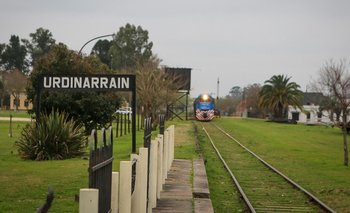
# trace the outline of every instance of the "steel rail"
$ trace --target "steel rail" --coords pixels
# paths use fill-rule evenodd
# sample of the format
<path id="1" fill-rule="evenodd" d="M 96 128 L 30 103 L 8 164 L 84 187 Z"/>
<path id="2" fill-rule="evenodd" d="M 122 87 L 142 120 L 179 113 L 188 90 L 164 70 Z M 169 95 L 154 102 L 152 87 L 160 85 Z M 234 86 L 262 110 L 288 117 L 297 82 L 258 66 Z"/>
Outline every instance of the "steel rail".
<path id="1" fill-rule="evenodd" d="M 308 196 L 322 208 L 328 212 L 332 213 L 336 213 L 336 211 L 332 209 L 324 203 L 314 195 L 308 191 L 291 179 L 275 168 L 264 160 L 259 156 L 246 147 L 242 144 L 236 139 L 226 132 L 221 128 L 215 124 L 213 124 L 213 125 L 228 137 L 233 140 L 243 148 L 255 157 L 260 161 L 266 166 L 282 177 L 291 184 L 295 187 L 302 191 L 302 192 Z"/>
<path id="2" fill-rule="evenodd" d="M 207 131 L 202 124 L 202 127 L 204 131 L 208 137 L 211 143 L 211 144 L 215 151 L 218 156 L 224 165 L 226 170 L 227 170 L 235 184 L 245 203 L 250 211 L 250 212 L 255 213 L 256 213 L 256 211 L 249 200 L 239 183 L 238 181 L 228 166 L 226 162 L 221 155 L 219 151 L 215 145 L 212 139 Z"/>

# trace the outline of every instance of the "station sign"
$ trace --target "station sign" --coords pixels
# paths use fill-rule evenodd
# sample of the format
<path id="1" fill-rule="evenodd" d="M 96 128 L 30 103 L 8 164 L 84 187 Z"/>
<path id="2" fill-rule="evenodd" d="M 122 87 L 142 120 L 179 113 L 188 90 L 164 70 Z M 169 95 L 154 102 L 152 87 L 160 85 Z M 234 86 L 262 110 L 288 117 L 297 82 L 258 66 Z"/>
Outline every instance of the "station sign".
<path id="1" fill-rule="evenodd" d="M 133 91 L 135 88 L 135 75 L 85 75 L 83 76 L 42 76 L 41 83 L 41 89 L 46 90 L 62 90 L 79 91 L 83 90 L 98 91 L 110 91 L 114 90 L 119 91 Z"/>
<path id="2" fill-rule="evenodd" d="M 41 92 L 45 90 L 62 91 L 82 92 L 97 91 L 128 91 L 132 93 L 131 107 L 133 111 L 132 116 L 132 152 L 136 153 L 136 75 L 80 75 L 76 76 L 50 75 L 43 75 L 39 78 L 38 85 L 37 95 L 36 102 L 36 121 L 38 125 L 40 122 L 40 106 Z"/>

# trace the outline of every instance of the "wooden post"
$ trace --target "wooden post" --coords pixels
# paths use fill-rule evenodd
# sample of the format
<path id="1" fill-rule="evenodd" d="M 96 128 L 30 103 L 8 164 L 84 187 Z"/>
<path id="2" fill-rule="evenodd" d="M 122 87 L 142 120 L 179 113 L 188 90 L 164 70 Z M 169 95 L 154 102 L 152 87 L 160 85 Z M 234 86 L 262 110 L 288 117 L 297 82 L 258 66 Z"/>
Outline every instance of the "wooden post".
<path id="1" fill-rule="evenodd" d="M 140 208 L 140 192 L 139 194 L 140 188 L 139 180 L 140 178 L 139 174 L 140 166 L 140 159 L 139 155 L 135 154 L 131 154 L 130 156 L 130 160 L 134 163 L 136 163 L 136 176 L 134 177 L 135 179 L 134 191 L 132 192 L 131 199 L 131 212 L 134 213 L 141 213 Z M 134 169 L 134 167 L 132 164 L 132 169 Z"/>
<path id="2" fill-rule="evenodd" d="M 117 113 L 116 122 L 116 135 L 117 139 L 119 135 L 119 125 L 120 115 L 121 114 Z"/>
<path id="3" fill-rule="evenodd" d="M 147 181 L 148 159 L 148 148 L 139 148 L 140 169 L 137 171 L 141 174 L 138 174 L 137 179 L 138 177 L 138 182 L 136 183 L 140 184 L 140 189 L 139 191 L 140 199 L 139 203 L 140 207 L 140 212 L 142 213 L 146 213 L 147 207 Z"/>
<path id="4" fill-rule="evenodd" d="M 111 206 L 112 212 L 118 212 L 119 205 L 119 172 L 112 172 L 112 181 L 111 198 Z"/>
<path id="5" fill-rule="evenodd" d="M 9 137 L 12 137 L 12 114 L 10 114 L 10 120 L 9 131 L 9 135 L 8 133 Z"/>
<path id="6" fill-rule="evenodd" d="M 165 181 L 167 177 L 168 168 L 167 170 L 168 160 L 168 151 L 167 153 L 168 147 L 168 130 L 165 130 L 164 134 L 163 149 L 163 165 L 162 174 L 163 178 L 162 179 L 162 183 L 165 184 Z"/>
<path id="7" fill-rule="evenodd" d="M 162 181 L 163 175 L 162 176 L 163 168 L 162 170 L 163 166 L 163 135 L 158 135 L 158 154 L 157 171 L 157 199 L 160 199 L 160 192 L 162 191 L 163 187 L 163 179 Z"/>
<path id="8" fill-rule="evenodd" d="M 175 143 L 174 145 L 175 141 L 175 127 L 176 126 L 172 125 L 168 128 L 170 128 L 170 144 L 169 149 L 170 147 L 169 151 L 170 157 L 169 168 L 169 170 L 171 166 L 174 159 L 174 147 Z"/>
<path id="9" fill-rule="evenodd" d="M 150 172 L 149 179 L 149 208 L 155 208 L 157 203 L 157 163 L 158 145 L 158 141 L 154 140 L 151 141 L 150 164 L 150 169 L 149 174 Z"/>
<path id="10" fill-rule="evenodd" d="M 120 182 L 119 189 L 120 187 L 119 196 L 119 213 L 130 213 L 131 211 L 131 182 L 132 166 L 132 162 L 130 161 L 120 161 Z"/>
<path id="11" fill-rule="evenodd" d="M 98 213 L 98 189 L 80 189 L 79 202 L 79 213 Z"/>

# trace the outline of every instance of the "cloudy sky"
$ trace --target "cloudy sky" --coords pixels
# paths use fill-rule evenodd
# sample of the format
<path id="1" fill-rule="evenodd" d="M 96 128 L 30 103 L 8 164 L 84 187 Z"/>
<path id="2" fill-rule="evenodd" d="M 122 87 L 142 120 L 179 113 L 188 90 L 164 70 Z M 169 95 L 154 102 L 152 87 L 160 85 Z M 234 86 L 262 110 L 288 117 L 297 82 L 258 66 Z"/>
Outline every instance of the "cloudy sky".
<path id="1" fill-rule="evenodd" d="M 10 35 L 17 35 L 21 38 L 29 38 L 29 33 L 35 32 L 37 28 L 42 27 L 51 31 L 57 42 L 63 42 L 71 49 L 78 51 L 86 41 L 98 36 L 117 32 L 119 28 L 127 23 L 133 24 L 149 31 L 150 40 L 154 43 L 153 52 L 163 60 L 162 64 L 172 67 L 181 67 L 192 68 L 192 86 L 191 96 L 195 96 L 202 92 L 217 93 L 217 79 L 220 78 L 219 96 L 225 96 L 234 85 L 242 87 L 255 83 L 262 84 L 273 75 L 280 74 L 287 75 L 305 91 L 310 80 L 317 78 L 317 73 L 325 61 L 332 59 L 349 58 L 350 48 L 350 1 L 346 0 L 190 0 L 179 0 L 173 1 L 161 0 L 31 0 L 0 0 L 0 43 L 8 43 Z M 89 53 L 93 44 L 85 47 L 83 52 Z"/>

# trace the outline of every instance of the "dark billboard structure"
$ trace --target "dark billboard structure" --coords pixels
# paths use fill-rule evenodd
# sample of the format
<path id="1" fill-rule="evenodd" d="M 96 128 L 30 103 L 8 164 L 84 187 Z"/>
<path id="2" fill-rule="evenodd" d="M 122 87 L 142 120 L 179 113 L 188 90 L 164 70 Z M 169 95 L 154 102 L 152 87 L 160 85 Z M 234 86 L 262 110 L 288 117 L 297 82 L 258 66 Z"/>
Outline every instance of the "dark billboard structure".
<path id="1" fill-rule="evenodd" d="M 191 89 L 191 68 L 174 68 L 166 67 L 165 70 L 168 76 L 173 79 L 174 82 L 177 87 L 177 90 L 185 90 L 190 91 Z"/>
<path id="2" fill-rule="evenodd" d="M 177 99 L 175 103 L 168 103 L 167 106 L 167 117 L 170 118 L 178 117 L 179 119 L 184 120 L 181 116 L 184 112 L 185 114 L 186 121 L 188 118 L 188 110 L 187 112 L 188 104 L 188 98 L 191 88 L 191 68 L 177 68 L 165 67 L 165 71 L 170 79 L 174 82 L 177 89 L 178 94 L 179 92 L 179 96 Z M 182 100 L 185 98 L 185 101 Z"/>

